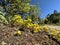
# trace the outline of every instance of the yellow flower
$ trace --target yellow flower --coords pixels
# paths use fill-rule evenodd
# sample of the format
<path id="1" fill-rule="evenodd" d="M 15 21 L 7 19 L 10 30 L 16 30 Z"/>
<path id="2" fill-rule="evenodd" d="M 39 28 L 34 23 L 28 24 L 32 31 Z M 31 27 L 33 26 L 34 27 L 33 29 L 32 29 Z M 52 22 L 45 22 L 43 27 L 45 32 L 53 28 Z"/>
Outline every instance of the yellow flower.
<path id="1" fill-rule="evenodd" d="M 28 19 L 28 22 L 32 22 L 32 20 L 30 19 Z"/>
<path id="2" fill-rule="evenodd" d="M 57 37 L 60 38 L 60 33 L 59 34 L 58 32 Z"/>
<path id="3" fill-rule="evenodd" d="M 40 29 L 39 25 L 38 27 L 37 25 L 37 29 Z"/>
<path id="4" fill-rule="evenodd" d="M 35 29 L 34 32 L 35 33 L 39 31 Z"/>
<path id="5" fill-rule="evenodd" d="M 21 18 L 21 16 L 20 15 L 16 15 L 13 17 L 18 18 L 22 19 Z"/>
<path id="6" fill-rule="evenodd" d="M 43 30 L 43 27 L 40 27 L 40 30 Z"/>
<path id="7" fill-rule="evenodd" d="M 56 35 L 56 30 L 50 30 L 49 34 L 50 33 L 52 35 Z"/>
<path id="8" fill-rule="evenodd" d="M 44 25 L 43 30 L 48 31 L 49 29 L 46 25 L 45 27 Z"/>
<path id="9" fill-rule="evenodd" d="M 31 25 L 29 22 L 27 26 L 28 28 L 32 26 Z"/>
<path id="10" fill-rule="evenodd" d="M 32 26 L 33 26 L 32 22 L 31 25 Z"/>
<path id="11" fill-rule="evenodd" d="M 24 20 L 24 23 L 28 23 L 27 20 Z"/>
<path id="12" fill-rule="evenodd" d="M 17 32 L 17 35 L 21 35 L 21 31 L 19 29 Z"/>
<path id="13" fill-rule="evenodd" d="M 14 23 L 14 25 L 20 25 L 20 26 L 24 24 L 22 23 L 24 23 L 22 18 L 20 18 L 22 17 L 18 15 L 14 15 L 13 19 L 12 19 Z"/>

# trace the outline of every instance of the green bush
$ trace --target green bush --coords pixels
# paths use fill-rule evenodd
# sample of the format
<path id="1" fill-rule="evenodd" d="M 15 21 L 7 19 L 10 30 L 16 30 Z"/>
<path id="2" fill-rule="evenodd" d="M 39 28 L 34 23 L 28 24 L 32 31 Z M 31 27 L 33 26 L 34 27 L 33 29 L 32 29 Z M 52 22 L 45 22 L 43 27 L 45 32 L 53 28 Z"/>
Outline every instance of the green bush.
<path id="1" fill-rule="evenodd" d="M 6 18 L 5 17 L 5 12 L 4 14 L 1 10 L 0 12 L 0 23 L 3 23 L 8 24 L 8 22 Z"/>

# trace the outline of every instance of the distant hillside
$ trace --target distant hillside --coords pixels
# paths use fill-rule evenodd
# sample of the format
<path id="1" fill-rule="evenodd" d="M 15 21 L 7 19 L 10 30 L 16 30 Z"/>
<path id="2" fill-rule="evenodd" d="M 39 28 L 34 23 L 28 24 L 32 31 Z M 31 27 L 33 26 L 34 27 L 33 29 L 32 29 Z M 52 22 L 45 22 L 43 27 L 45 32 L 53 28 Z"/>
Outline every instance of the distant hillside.
<path id="1" fill-rule="evenodd" d="M 55 10 L 54 9 L 54 13 L 49 15 L 49 13 L 44 22 L 44 23 L 53 24 L 60 24 L 60 13 Z M 46 19 L 47 19 L 47 20 L 46 21 Z"/>

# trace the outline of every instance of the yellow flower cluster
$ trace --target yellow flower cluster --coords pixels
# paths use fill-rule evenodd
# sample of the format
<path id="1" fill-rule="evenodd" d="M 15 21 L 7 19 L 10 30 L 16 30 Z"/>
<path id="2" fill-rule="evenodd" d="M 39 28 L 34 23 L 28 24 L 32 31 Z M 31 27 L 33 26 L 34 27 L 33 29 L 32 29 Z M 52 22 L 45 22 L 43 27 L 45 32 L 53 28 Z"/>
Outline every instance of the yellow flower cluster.
<path id="1" fill-rule="evenodd" d="M 23 33 L 19 30 L 16 32 L 14 32 L 14 34 L 19 36 Z"/>
<path id="2" fill-rule="evenodd" d="M 22 25 L 28 28 L 33 28 L 34 32 L 38 32 L 39 30 L 40 29 L 38 24 L 33 24 L 31 19 L 29 18 L 26 20 L 24 20 L 20 17 L 22 16 L 16 15 L 15 15 L 12 20 L 13 20 L 15 25 L 19 25 L 22 26 Z"/>
<path id="3" fill-rule="evenodd" d="M 27 27 L 29 28 L 33 28 L 34 33 L 35 32 L 38 32 L 40 30 L 40 26 L 37 24 L 28 23 Z"/>
<path id="4" fill-rule="evenodd" d="M 37 24 L 33 24 L 31 19 L 29 18 L 26 20 L 24 20 L 20 17 L 22 16 L 16 15 L 15 15 L 12 20 L 13 20 L 13 21 L 15 25 L 19 25 L 22 26 L 22 25 L 26 27 L 27 28 L 32 28 L 33 29 L 33 33 L 34 31 L 35 33 L 40 31 L 44 31 L 49 33 L 49 34 L 57 39 L 59 39 L 60 37 L 60 30 L 49 29 L 47 26 L 41 26 Z M 21 31 L 19 29 L 17 32 L 18 35 L 21 35 Z"/>
<path id="5" fill-rule="evenodd" d="M 60 39 L 60 30 L 52 29 L 51 29 L 46 26 L 39 26 L 39 30 L 36 30 L 36 26 L 34 32 L 41 31 L 49 32 L 47 33 L 50 34 L 50 35 L 58 40 Z"/>
<path id="6" fill-rule="evenodd" d="M 24 20 L 24 25 L 26 25 L 31 24 L 32 20 L 30 19 L 26 19 L 28 20 Z"/>
<path id="7" fill-rule="evenodd" d="M 60 30 L 52 29 L 51 29 L 46 26 L 43 26 L 40 28 L 46 32 L 48 32 L 48 34 L 52 36 L 52 37 L 56 39 L 60 39 Z"/>
<path id="8" fill-rule="evenodd" d="M 30 23 L 33 21 L 30 19 L 26 19 L 28 20 L 24 20 L 25 26 L 28 28 L 33 28 L 34 33 L 35 32 L 38 32 L 40 29 L 38 24 L 36 24 Z"/>
<path id="9" fill-rule="evenodd" d="M 54 37 L 54 38 L 59 39 L 60 37 L 60 30 L 56 30 L 52 29 L 51 30 L 50 29 L 48 33 Z"/>
<path id="10" fill-rule="evenodd" d="M 20 17 L 22 16 L 16 15 L 15 15 L 12 20 L 13 20 L 15 25 L 19 25 L 22 26 L 22 25 L 28 28 L 32 28 L 33 29 L 33 33 L 34 31 L 35 33 L 40 31 L 44 31 L 49 33 L 51 35 L 57 39 L 59 39 L 60 37 L 60 30 L 49 29 L 47 26 L 41 26 L 37 24 L 33 24 L 31 19 L 29 18 L 26 20 L 24 20 Z M 21 35 L 21 31 L 18 30 L 17 34 L 20 35 Z"/>
<path id="11" fill-rule="evenodd" d="M 22 25 L 23 23 L 23 19 L 20 17 L 22 16 L 16 15 L 15 14 L 12 20 L 14 23 L 14 25 Z"/>
<path id="12" fill-rule="evenodd" d="M 60 30 L 52 29 L 51 29 L 46 26 L 41 26 L 43 27 L 39 28 L 46 32 L 48 32 L 48 34 L 49 34 L 53 37 L 57 39 L 60 39 Z"/>
<path id="13" fill-rule="evenodd" d="M 47 32 L 49 31 L 49 28 L 47 26 L 43 26 L 43 30 Z"/>
<path id="14" fill-rule="evenodd" d="M 20 35 L 21 35 L 21 31 L 18 30 L 17 34 Z"/>
<path id="15" fill-rule="evenodd" d="M 37 24 L 33 24 L 34 32 L 38 32 L 40 29 L 39 25 Z"/>
<path id="16" fill-rule="evenodd" d="M 30 19 L 24 20 L 20 17 L 22 16 L 16 15 L 15 15 L 12 20 L 13 21 L 15 25 L 21 25 L 19 26 L 23 25 L 27 26 L 26 25 L 31 23 L 33 21 Z"/>

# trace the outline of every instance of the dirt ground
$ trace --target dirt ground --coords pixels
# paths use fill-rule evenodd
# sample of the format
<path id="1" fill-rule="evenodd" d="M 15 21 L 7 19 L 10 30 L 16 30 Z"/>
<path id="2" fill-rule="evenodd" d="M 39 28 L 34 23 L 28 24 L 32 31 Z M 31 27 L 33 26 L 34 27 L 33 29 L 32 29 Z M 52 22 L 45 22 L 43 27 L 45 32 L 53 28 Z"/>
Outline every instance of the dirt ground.
<path id="1" fill-rule="evenodd" d="M 19 29 L 15 27 L 4 26 L 6 25 L 0 24 L 0 45 L 60 45 L 60 44 L 59 44 L 55 41 L 51 39 L 47 36 L 45 32 L 31 33 L 33 32 L 27 31 L 22 31 L 22 35 L 18 36 L 13 34 L 15 33 L 13 32 L 15 32 Z M 28 28 L 27 30 L 29 30 Z"/>
<path id="2" fill-rule="evenodd" d="M 49 25 L 45 25 L 49 28 L 56 29 L 56 30 L 60 30 L 60 26 Z"/>

